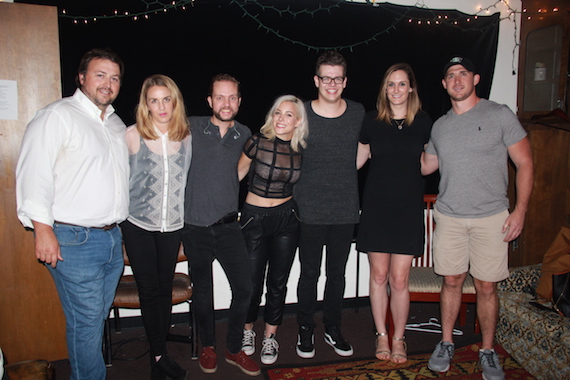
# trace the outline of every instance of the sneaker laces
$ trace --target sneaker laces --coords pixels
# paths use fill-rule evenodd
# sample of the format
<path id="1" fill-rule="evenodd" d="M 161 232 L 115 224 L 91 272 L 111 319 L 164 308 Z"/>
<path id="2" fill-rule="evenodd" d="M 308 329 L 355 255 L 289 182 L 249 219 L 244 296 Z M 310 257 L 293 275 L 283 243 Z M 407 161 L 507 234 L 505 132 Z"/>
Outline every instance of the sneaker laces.
<path id="1" fill-rule="evenodd" d="M 483 366 L 491 367 L 492 368 L 498 368 L 497 362 L 495 359 L 496 354 L 495 351 L 491 351 L 485 352 L 487 351 L 482 351 L 481 360 Z"/>
<path id="2" fill-rule="evenodd" d="M 436 353 L 436 357 L 441 358 L 447 355 L 448 357 L 452 358 L 453 356 L 453 345 L 446 345 L 440 344 L 438 352 Z"/>
<path id="3" fill-rule="evenodd" d="M 272 337 L 270 338 L 265 337 L 262 342 L 261 355 L 274 355 L 278 349 L 279 345 L 275 338 Z"/>
<path id="4" fill-rule="evenodd" d="M 255 331 L 251 330 L 244 329 L 242 337 L 242 347 L 250 347 L 254 346 L 255 335 Z"/>

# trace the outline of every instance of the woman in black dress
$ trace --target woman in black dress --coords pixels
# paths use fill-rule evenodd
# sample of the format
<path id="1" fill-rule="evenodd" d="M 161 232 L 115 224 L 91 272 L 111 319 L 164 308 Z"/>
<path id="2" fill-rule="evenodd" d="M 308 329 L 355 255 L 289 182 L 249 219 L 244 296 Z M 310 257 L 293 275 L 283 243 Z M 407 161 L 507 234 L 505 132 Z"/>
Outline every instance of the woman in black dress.
<path id="1" fill-rule="evenodd" d="M 367 114 L 363 122 L 360 140 L 358 162 L 359 168 L 370 157 L 371 161 L 363 195 L 362 211 L 357 240 L 357 250 L 368 253 L 370 268 L 370 302 L 377 332 L 375 356 L 381 360 L 390 360 L 396 363 L 404 363 L 407 359 L 404 335 L 409 309 L 408 280 L 412 259 L 422 255 L 424 246 L 423 201 L 423 182 L 420 170 L 420 156 L 429 138 L 432 122 L 429 116 L 421 110 L 421 104 L 417 91 L 415 78 L 411 67 L 404 62 L 390 66 L 384 75 L 377 101 L 377 110 Z M 389 303 L 395 327 L 391 350 L 386 328 L 386 312 Z M 388 284 L 390 288 L 390 297 L 388 297 Z"/>

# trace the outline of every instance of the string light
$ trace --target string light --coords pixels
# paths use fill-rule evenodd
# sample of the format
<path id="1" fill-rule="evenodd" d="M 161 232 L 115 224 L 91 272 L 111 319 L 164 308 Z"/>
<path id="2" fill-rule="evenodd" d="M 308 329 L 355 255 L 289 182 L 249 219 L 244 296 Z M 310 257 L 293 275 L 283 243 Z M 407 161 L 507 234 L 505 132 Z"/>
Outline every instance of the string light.
<path id="1" fill-rule="evenodd" d="M 511 7 L 507 0 L 497 0 L 492 4 L 485 7 L 480 6 L 478 11 L 471 15 L 460 15 L 454 11 L 450 11 L 452 17 L 442 11 L 436 11 L 429 9 L 423 0 L 419 0 L 414 6 L 402 6 L 390 4 L 385 4 L 386 11 L 394 14 L 391 24 L 368 38 L 361 41 L 346 45 L 334 47 L 315 46 L 304 42 L 292 39 L 284 35 L 278 30 L 268 25 L 261 20 L 260 15 L 267 12 L 275 12 L 280 16 L 289 15 L 295 18 L 300 15 L 305 14 L 312 16 L 320 12 L 327 12 L 331 14 L 332 10 L 340 7 L 341 3 L 350 2 L 370 6 L 378 7 L 382 5 L 374 0 L 331 0 L 327 6 L 319 5 L 314 9 L 307 9 L 293 10 L 288 5 L 284 10 L 274 5 L 261 4 L 259 0 L 230 0 L 229 4 L 238 6 L 243 12 L 244 17 L 248 17 L 257 23 L 259 29 L 294 44 L 303 46 L 310 50 L 347 49 L 351 50 L 360 45 L 368 44 L 384 34 L 396 29 L 397 24 L 406 20 L 410 24 L 414 23 L 419 27 L 450 26 L 464 31 L 479 30 L 474 24 L 480 21 L 479 16 L 489 15 L 493 12 L 501 12 L 506 15 L 499 18 L 499 22 L 506 20 L 514 24 L 513 71 L 515 73 L 514 65 L 516 56 L 516 50 L 520 47 L 516 19 L 517 15 L 525 15 L 527 20 L 531 20 L 535 14 L 543 18 L 554 12 L 559 12 L 559 7 L 552 8 L 552 12 L 545 8 L 540 8 L 533 12 L 529 12 L 526 8 L 520 11 Z M 120 12 L 116 8 L 112 15 L 69 15 L 69 9 L 63 9 L 59 17 L 72 19 L 73 23 L 77 25 L 81 20 L 84 25 L 99 19 L 123 18 L 128 17 L 135 21 L 141 19 L 148 20 L 151 14 L 166 13 L 170 10 L 180 9 L 185 10 L 187 5 L 194 6 L 195 0 L 139 0 L 144 6 L 143 10 L 128 10 Z M 421 9 L 423 17 L 410 16 L 409 12 Z M 259 12 L 252 12 L 253 7 L 258 8 Z"/>
<path id="2" fill-rule="evenodd" d="M 76 21 L 130 17 L 137 21 L 140 16 L 144 16 L 148 20 L 148 15 L 161 10 L 164 14 L 169 10 L 179 8 L 185 11 L 188 4 L 193 5 L 198 0 L 174 0 L 167 2 L 160 0 L 140 0 L 145 9 L 140 11 L 132 12 L 128 11 L 120 12 L 116 8 L 112 15 L 70 15 L 66 9 L 62 9 L 60 17 L 65 18 L 70 18 Z M 295 17 L 301 14 L 306 14 L 313 15 L 318 12 L 325 11 L 330 13 L 333 8 L 338 8 L 340 3 L 347 2 L 358 3 L 362 3 L 362 0 L 335 0 L 332 5 L 326 6 L 319 5 L 317 9 L 304 9 L 295 11 L 291 10 L 289 6 L 285 9 L 280 9 L 273 5 L 264 5 L 259 3 L 259 0 L 231 0 L 229 4 L 236 4 L 243 8 L 246 5 L 255 5 L 264 11 L 275 11 L 281 16 L 288 14 Z M 492 4 L 485 7 L 479 7 L 479 11 L 472 16 L 475 21 L 481 13 L 490 14 L 492 9 L 499 10 L 498 5 L 506 7 L 509 16 L 501 18 L 501 21 L 514 14 L 527 13 L 531 18 L 533 14 L 544 14 L 549 12 L 548 8 L 540 8 L 530 14 L 525 7 L 522 11 L 518 11 L 510 6 L 507 0 L 497 0 Z M 434 24 L 442 25 L 442 22 L 437 23 L 435 19 L 417 18 L 417 20 L 421 20 L 423 24 L 432 25 L 427 21 L 434 21 Z M 418 1 L 417 5 L 408 8 L 424 9 L 429 10 L 423 1 Z M 373 0 L 365 0 L 364 4 L 378 7 L 380 4 Z M 560 7 L 554 7 L 551 12 L 559 12 Z M 450 23 L 457 26 L 460 20 L 454 20 Z M 442 17 L 447 20 L 449 16 L 445 15 Z M 472 20 L 468 17 L 465 21 L 469 22 Z M 252 15 L 252 17 L 257 17 L 257 15 Z M 441 14 L 438 18 L 442 18 Z"/>
<path id="3" fill-rule="evenodd" d="M 63 9 L 59 17 L 73 19 L 73 23 L 76 24 L 81 21 L 86 24 L 91 20 L 100 19 L 127 18 L 131 18 L 136 21 L 140 18 L 148 19 L 150 14 L 155 14 L 161 10 L 164 14 L 169 10 L 179 8 L 186 11 L 186 6 L 189 5 L 194 6 L 195 0 L 175 0 L 166 2 L 159 0 L 139 0 L 144 5 L 143 10 L 133 11 L 125 10 L 127 11 L 120 11 L 116 8 L 111 15 L 106 14 L 98 15 L 73 15 L 69 14 L 68 10 Z"/>

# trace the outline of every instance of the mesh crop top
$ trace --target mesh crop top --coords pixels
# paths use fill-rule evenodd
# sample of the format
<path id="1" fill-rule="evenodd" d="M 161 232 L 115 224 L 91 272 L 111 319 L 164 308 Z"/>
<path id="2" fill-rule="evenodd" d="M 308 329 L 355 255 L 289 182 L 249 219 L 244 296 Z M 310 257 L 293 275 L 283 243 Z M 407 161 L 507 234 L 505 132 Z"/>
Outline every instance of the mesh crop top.
<path id="1" fill-rule="evenodd" d="M 243 151 L 252 161 L 248 177 L 249 181 L 248 190 L 257 195 L 266 198 L 286 198 L 293 195 L 293 185 L 298 182 L 301 174 L 301 153 L 293 151 L 288 141 L 283 141 L 276 137 L 273 142 L 258 133 L 248 139 L 245 144 Z"/>

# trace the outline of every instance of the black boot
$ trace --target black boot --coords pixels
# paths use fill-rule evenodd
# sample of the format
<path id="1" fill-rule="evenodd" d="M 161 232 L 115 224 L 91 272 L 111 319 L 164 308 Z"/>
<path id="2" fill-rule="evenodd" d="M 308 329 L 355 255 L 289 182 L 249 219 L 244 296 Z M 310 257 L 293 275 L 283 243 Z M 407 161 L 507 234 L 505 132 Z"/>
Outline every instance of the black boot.
<path id="1" fill-rule="evenodd" d="M 161 372 L 173 380 L 185 380 L 187 372 L 177 364 L 175 360 L 166 355 L 162 355 L 161 359 L 155 364 Z"/>

